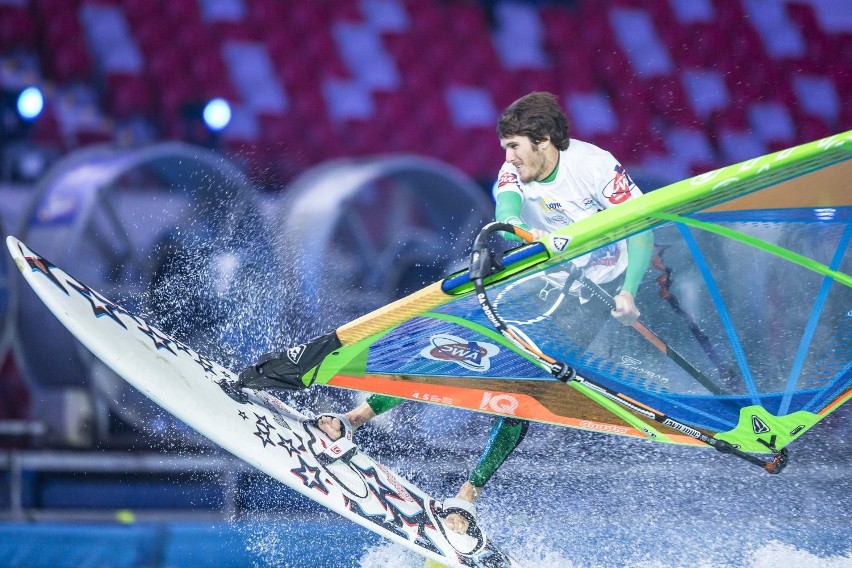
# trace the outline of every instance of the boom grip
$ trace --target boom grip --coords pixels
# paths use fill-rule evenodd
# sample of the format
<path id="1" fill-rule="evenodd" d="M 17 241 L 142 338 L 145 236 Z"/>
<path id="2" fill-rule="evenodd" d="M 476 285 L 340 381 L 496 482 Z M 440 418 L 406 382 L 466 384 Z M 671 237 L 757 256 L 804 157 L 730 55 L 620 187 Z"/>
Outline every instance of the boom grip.
<path id="1" fill-rule="evenodd" d="M 532 234 L 525 230 L 508 223 L 498 222 L 495 221 L 487 224 L 483 227 L 475 238 L 473 246 L 474 250 L 480 250 L 486 247 L 488 238 L 494 233 L 500 231 L 511 233 L 519 237 L 529 244 L 535 240 Z"/>

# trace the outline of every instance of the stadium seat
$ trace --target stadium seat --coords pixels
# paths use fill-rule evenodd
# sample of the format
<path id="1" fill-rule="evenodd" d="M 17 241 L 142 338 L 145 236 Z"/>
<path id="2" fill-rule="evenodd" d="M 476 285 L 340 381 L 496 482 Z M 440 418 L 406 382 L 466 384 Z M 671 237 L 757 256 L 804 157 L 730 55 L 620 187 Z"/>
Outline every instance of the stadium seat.
<path id="1" fill-rule="evenodd" d="M 740 2 L 711 2 L 709 15 L 684 2 L 677 10 L 669 0 L 617 0 L 603 6 L 596 0 L 533 2 L 543 57 L 541 65 L 509 70 L 494 45 L 495 16 L 484 3 L 399 0 L 400 12 L 393 16 L 364 12 L 368 2 L 340 0 L 332 4 L 313 0 L 247 0 L 227 17 L 214 16 L 200 0 L 29 0 L 26 9 L 0 2 L 0 49 L 21 45 L 39 50 L 46 78 L 60 82 L 97 80 L 102 86 L 103 107 L 116 119 L 147 112 L 161 116 L 165 136 L 180 137 L 180 112 L 185 103 L 213 96 L 242 100 L 222 55 L 225 42 L 252 40 L 264 45 L 284 94 L 283 109 L 257 109 L 263 142 L 304 137 L 304 158 L 319 161 L 326 155 L 346 155 L 350 143 L 364 146 L 358 153 L 393 149 L 445 155 L 453 159 L 472 138 L 465 129 L 448 128 L 451 119 L 444 99 L 448 85 L 486 89 L 498 110 L 533 89 L 553 91 L 564 102 L 573 94 L 604 97 L 612 106 L 619 134 L 594 133 L 602 146 L 617 151 L 623 161 L 650 159 L 665 151 L 670 128 L 702 128 L 720 162 L 784 143 L 776 134 L 765 140 L 750 136 L 749 110 L 756 104 L 773 102 L 789 110 L 797 141 L 841 130 L 852 122 L 852 109 L 841 96 L 852 89 L 852 34 L 826 30 L 818 4 L 802 1 L 784 2 L 786 18 L 806 40 L 806 53 L 800 57 L 770 58 L 753 19 Z M 115 73 L 101 76 L 80 25 L 80 6 L 105 5 L 120 7 L 143 54 L 144 72 L 141 77 Z M 678 70 L 651 79 L 638 76 L 633 53 L 624 52 L 613 27 L 612 9 L 624 14 L 646 14 Z M 366 28 L 395 68 L 400 80 L 373 84 L 341 51 L 337 25 Z M 330 111 L 322 87 L 329 81 L 343 84 L 360 81 L 377 110 L 376 125 L 330 123 Z M 816 103 L 802 103 L 801 84 L 820 92 L 836 91 L 838 111 L 816 112 Z M 710 97 L 711 82 L 698 80 L 698 86 L 683 81 L 711 71 L 720 77 L 727 96 Z M 467 159 L 463 167 L 493 176 L 490 157 Z M 710 166 L 707 157 L 679 171 Z M 282 163 L 274 154 L 262 161 Z M 438 136 L 444 149 L 432 149 Z M 696 17 L 683 16 L 683 5 Z"/>
<path id="2" fill-rule="evenodd" d="M 128 15 L 133 34 L 142 49 L 147 53 L 162 50 L 172 39 L 173 35 L 173 31 L 165 20 L 160 17 L 147 15 L 144 19 L 134 18 Z"/>
<path id="3" fill-rule="evenodd" d="M 19 48 L 34 48 L 36 45 L 35 26 L 29 12 L 25 9 L 21 7 L 11 6 L 7 6 L 0 4 L 0 50 L 9 50 Z"/>
<path id="4" fill-rule="evenodd" d="M 87 81 L 93 77 L 93 67 L 88 49 L 79 41 L 70 39 L 67 43 L 53 44 L 49 61 L 46 66 L 50 72 L 51 78 L 61 83 L 77 80 Z"/>
<path id="5" fill-rule="evenodd" d="M 109 74 L 106 78 L 107 107 L 113 116 L 120 119 L 135 115 L 147 115 L 153 110 L 153 104 L 150 88 L 146 79 L 140 75 L 122 74 Z"/>
<path id="6" fill-rule="evenodd" d="M 200 17 L 197 2 L 196 0 L 166 0 L 160 5 L 164 16 L 173 23 L 182 26 L 190 25 L 196 22 L 200 21 Z"/>
<path id="7" fill-rule="evenodd" d="M 43 45 L 51 51 L 57 45 L 63 45 L 72 42 L 84 44 L 85 38 L 82 29 L 78 20 L 76 12 L 72 9 L 66 7 L 60 9 L 54 13 L 41 16 L 41 31 L 43 38 Z"/>
<path id="8" fill-rule="evenodd" d="M 283 24 L 287 18 L 287 7 L 282 3 L 277 0 L 255 0 L 246 3 L 247 15 L 247 21 L 257 28 L 263 34 L 267 34 L 281 31 Z"/>
<path id="9" fill-rule="evenodd" d="M 65 138 L 62 133 L 55 114 L 51 106 L 47 105 L 39 118 L 33 125 L 32 130 L 30 135 L 37 144 L 63 151 L 67 150 L 67 146 Z"/>
<path id="10" fill-rule="evenodd" d="M 189 57 L 196 57 L 201 56 L 207 51 L 212 50 L 216 50 L 218 43 L 211 30 L 199 21 L 190 19 L 172 31 L 170 40 L 167 45 L 171 44 L 172 49 L 178 49 Z"/>
<path id="11" fill-rule="evenodd" d="M 446 12 L 445 22 L 448 22 L 454 36 L 458 38 L 486 38 L 490 36 L 490 30 L 485 11 L 477 3 L 455 2 L 450 2 L 445 5 Z M 478 46 L 486 42 L 468 42 L 473 46 Z M 414 23 L 419 26 L 419 20 Z"/>
<path id="12" fill-rule="evenodd" d="M 183 54 L 179 52 L 174 52 L 166 46 L 153 50 L 149 50 L 145 56 L 145 73 L 151 78 L 152 82 L 160 86 L 164 86 L 171 82 L 185 78 L 188 65 L 184 58 Z M 179 69 L 182 71 L 175 74 L 175 69 Z"/>
<path id="13" fill-rule="evenodd" d="M 581 30 L 581 26 L 575 16 L 573 12 L 554 5 L 543 5 L 540 10 L 545 39 L 545 47 L 552 53 L 557 53 L 577 43 L 577 37 Z"/>
<path id="14" fill-rule="evenodd" d="M 150 0 L 121 0 L 120 4 L 131 27 L 136 28 L 138 23 L 152 19 L 161 19 L 162 15 L 160 8 L 159 2 Z"/>

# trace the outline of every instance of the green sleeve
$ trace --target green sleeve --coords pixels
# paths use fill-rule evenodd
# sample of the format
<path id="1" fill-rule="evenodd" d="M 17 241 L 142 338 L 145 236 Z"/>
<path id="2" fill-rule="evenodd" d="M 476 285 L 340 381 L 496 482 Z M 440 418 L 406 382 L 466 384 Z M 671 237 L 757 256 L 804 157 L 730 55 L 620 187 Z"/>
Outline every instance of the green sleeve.
<path id="1" fill-rule="evenodd" d="M 529 426 L 529 422 L 515 418 L 505 417 L 499 417 L 493 424 L 488 443 L 481 456 L 475 468 L 468 479 L 477 489 L 483 487 L 500 466 L 521 442 L 525 436 Z"/>
<path id="2" fill-rule="evenodd" d="M 367 403 L 376 415 L 380 414 L 406 401 L 408 399 L 393 397 L 384 395 L 372 394 L 367 399 Z"/>
<path id="3" fill-rule="evenodd" d="M 627 246 L 628 252 L 628 263 L 625 276 L 625 280 L 622 289 L 628 291 L 635 297 L 640 283 L 646 272 L 650 263 L 654 246 L 654 239 L 652 231 L 645 231 L 645 232 L 629 237 Z"/>
<path id="4" fill-rule="evenodd" d="M 499 222 L 509 223 L 529 231 L 529 228 L 523 221 L 520 216 L 523 201 L 521 196 L 513 191 L 504 191 L 496 196 L 495 220 Z M 512 234 L 503 232 L 502 236 L 508 240 L 515 241 L 522 241 L 522 239 Z"/>

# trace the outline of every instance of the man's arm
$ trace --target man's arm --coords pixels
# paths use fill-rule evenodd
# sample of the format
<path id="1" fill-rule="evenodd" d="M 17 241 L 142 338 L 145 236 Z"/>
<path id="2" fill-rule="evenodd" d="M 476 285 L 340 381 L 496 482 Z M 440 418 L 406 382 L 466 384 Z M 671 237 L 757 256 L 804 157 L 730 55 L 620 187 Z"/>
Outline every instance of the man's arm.
<path id="1" fill-rule="evenodd" d="M 653 250 L 654 240 L 652 231 L 647 231 L 628 238 L 627 244 L 628 256 L 628 263 L 625 273 L 625 280 L 621 291 L 615 296 L 616 308 L 611 314 L 620 322 L 625 325 L 632 325 L 638 318 L 640 314 L 634 299 L 640 283 L 649 265 Z"/>
<path id="2" fill-rule="evenodd" d="M 625 273 L 625 279 L 622 289 L 631 293 L 635 297 L 639 285 L 649 266 L 653 251 L 654 243 L 654 239 L 652 231 L 645 231 L 645 232 L 629 237 L 627 241 L 628 263 Z"/>
<path id="3" fill-rule="evenodd" d="M 523 221 L 520 216 L 523 202 L 521 195 L 512 191 L 503 191 L 496 196 L 495 217 L 496 221 L 514 225 L 526 230 L 530 229 Z M 515 241 L 521 241 L 522 239 L 511 233 L 501 232 L 502 236 L 508 240 Z"/>

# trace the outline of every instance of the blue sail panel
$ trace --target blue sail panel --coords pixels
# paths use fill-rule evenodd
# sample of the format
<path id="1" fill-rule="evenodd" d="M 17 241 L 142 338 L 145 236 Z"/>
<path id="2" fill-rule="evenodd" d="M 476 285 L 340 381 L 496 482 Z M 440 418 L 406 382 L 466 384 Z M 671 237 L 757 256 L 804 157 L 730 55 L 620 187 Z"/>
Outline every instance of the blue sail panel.
<path id="1" fill-rule="evenodd" d="M 405 322 L 371 345 L 366 369 L 367 373 L 419 376 L 507 379 L 552 380 L 542 369 L 509 347 L 487 327 L 476 326 L 466 322 L 462 324 L 427 314 Z"/>

